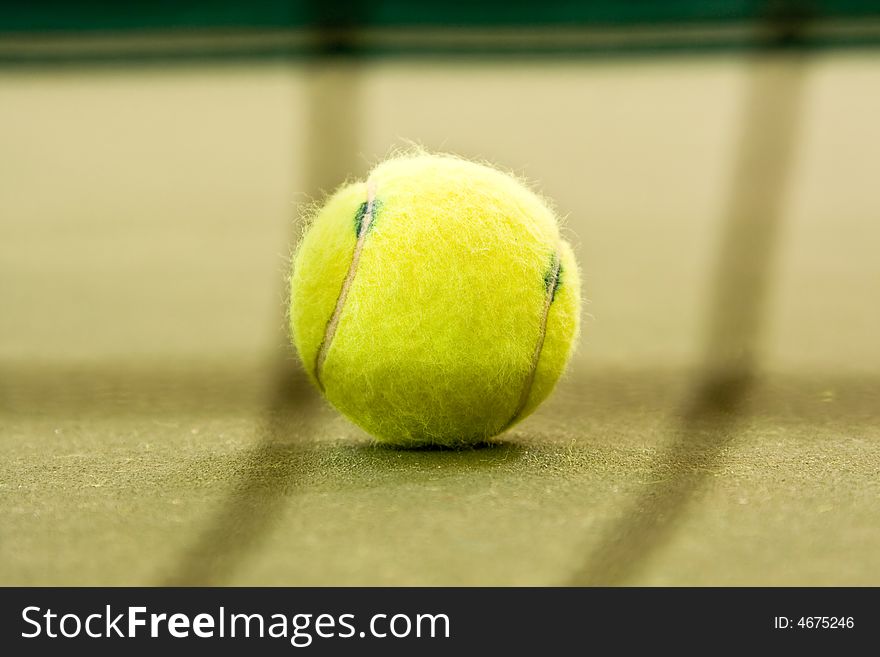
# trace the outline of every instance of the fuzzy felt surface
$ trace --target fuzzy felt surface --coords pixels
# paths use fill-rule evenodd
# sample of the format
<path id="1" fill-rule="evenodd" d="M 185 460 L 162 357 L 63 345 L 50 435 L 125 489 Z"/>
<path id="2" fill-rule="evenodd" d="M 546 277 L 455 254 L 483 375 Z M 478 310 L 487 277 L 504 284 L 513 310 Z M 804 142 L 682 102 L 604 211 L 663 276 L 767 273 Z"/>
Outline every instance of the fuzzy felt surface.
<path id="1" fill-rule="evenodd" d="M 397 444 L 470 444 L 486 441 L 527 416 L 549 395 L 566 365 L 578 334 L 580 293 L 578 268 L 571 247 L 560 237 L 557 219 L 546 203 L 514 177 L 490 167 L 449 156 L 420 154 L 390 159 L 372 170 L 367 181 L 342 186 L 314 216 L 295 254 L 291 282 L 290 332 L 306 370 L 333 406 L 374 437 Z"/>

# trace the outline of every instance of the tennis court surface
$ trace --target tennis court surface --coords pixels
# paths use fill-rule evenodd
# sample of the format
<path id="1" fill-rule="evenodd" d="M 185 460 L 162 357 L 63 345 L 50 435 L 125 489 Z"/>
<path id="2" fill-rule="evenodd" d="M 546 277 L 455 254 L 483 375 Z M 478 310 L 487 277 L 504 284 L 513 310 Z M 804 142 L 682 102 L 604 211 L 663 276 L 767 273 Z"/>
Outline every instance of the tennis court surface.
<path id="1" fill-rule="evenodd" d="M 276 28 L 272 41 L 201 42 L 151 33 L 120 46 L 105 36 L 36 38 L 19 32 L 0 49 L 0 585 L 880 585 L 880 220 L 876 178 L 880 165 L 880 57 L 872 46 L 746 49 L 735 38 L 666 32 L 660 47 L 622 26 L 614 34 L 632 49 L 597 41 L 590 27 L 561 34 L 569 50 L 542 52 L 549 38 L 538 29 L 526 49 L 515 35 L 480 27 L 461 38 L 490 48 L 460 55 L 435 32 L 369 32 L 354 44 L 368 55 L 304 56 L 295 35 Z M 568 372 L 547 403 L 493 445 L 470 450 L 402 450 L 379 446 L 326 405 L 306 380 L 285 337 L 285 277 L 302 207 L 411 141 L 433 150 L 486 159 L 526 177 L 556 204 L 579 259 L 585 299 L 582 336 Z"/>

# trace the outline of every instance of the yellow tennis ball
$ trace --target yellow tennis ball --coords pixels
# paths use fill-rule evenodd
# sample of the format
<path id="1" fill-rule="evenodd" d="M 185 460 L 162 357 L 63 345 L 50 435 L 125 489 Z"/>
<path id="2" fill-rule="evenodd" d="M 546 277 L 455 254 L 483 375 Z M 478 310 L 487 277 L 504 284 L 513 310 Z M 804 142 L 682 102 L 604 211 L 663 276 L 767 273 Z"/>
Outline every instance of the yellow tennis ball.
<path id="1" fill-rule="evenodd" d="M 495 169 L 447 155 L 420 154 L 389 159 L 372 170 L 366 181 L 344 185 L 313 215 L 293 258 L 290 318 L 291 336 L 308 374 L 332 405 L 378 440 L 399 445 L 464 445 L 485 442 L 530 414 L 551 391 L 569 359 L 579 328 L 579 272 L 572 250 L 560 236 L 556 217 L 544 201 L 513 177 Z"/>

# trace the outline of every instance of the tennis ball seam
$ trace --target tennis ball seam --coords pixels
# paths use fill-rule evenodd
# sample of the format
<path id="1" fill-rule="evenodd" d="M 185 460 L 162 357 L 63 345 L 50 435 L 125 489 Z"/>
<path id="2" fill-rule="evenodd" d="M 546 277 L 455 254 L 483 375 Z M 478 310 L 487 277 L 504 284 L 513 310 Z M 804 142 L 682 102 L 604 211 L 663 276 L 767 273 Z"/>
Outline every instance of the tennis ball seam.
<path id="1" fill-rule="evenodd" d="M 319 387 L 323 392 L 324 388 L 321 377 L 323 366 L 328 354 L 330 346 L 336 333 L 349 291 L 354 281 L 363 248 L 377 210 L 376 193 L 376 185 L 374 181 L 367 180 L 367 201 L 363 211 L 359 211 L 356 216 L 355 227 L 357 238 L 348 271 L 342 286 L 333 312 L 328 320 L 316 357 L 315 366 L 315 378 Z"/>
<path id="2" fill-rule="evenodd" d="M 516 422 L 526 406 L 533 386 L 545 340 L 550 309 L 552 305 L 561 282 L 561 259 L 558 252 L 554 251 L 551 257 L 551 264 L 544 276 L 545 297 L 540 322 L 540 329 L 527 376 L 522 388 L 519 400 L 516 409 L 508 422 L 503 426 L 502 431 L 506 430 Z"/>

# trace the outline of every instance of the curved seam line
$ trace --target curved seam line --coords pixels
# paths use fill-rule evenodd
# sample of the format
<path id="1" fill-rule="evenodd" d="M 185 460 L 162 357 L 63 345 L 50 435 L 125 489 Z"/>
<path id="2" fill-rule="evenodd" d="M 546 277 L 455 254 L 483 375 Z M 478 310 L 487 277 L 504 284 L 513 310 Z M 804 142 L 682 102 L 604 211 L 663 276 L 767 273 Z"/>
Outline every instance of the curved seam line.
<path id="1" fill-rule="evenodd" d="M 541 320 L 539 335 L 532 357 L 529 371 L 525 380 L 516 409 L 509 421 L 504 426 L 502 431 L 508 429 L 519 417 L 525 408 L 532 389 L 538 365 L 545 341 L 549 312 L 553 302 L 559 277 L 561 262 L 559 252 L 554 252 L 553 260 L 554 264 L 551 276 L 547 286 Z"/>
<path id="2" fill-rule="evenodd" d="M 321 378 L 322 370 L 328 354 L 330 346 L 336 333 L 347 297 L 355 277 L 366 238 L 374 217 L 376 192 L 376 184 L 371 181 L 367 181 L 367 204 L 353 253 L 351 262 L 336 302 L 334 310 L 327 323 L 323 337 L 316 356 L 315 365 L 315 377 L 322 392 L 324 388 Z"/>

